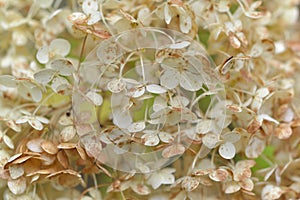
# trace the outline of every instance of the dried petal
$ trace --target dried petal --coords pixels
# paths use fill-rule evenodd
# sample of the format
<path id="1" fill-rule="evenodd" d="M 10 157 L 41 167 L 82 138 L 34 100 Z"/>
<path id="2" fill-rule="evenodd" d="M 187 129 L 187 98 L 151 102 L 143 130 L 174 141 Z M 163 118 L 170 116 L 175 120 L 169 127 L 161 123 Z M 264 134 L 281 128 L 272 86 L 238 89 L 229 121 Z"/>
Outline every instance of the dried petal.
<path id="1" fill-rule="evenodd" d="M 228 142 L 225 143 L 220 145 L 219 149 L 219 153 L 223 158 L 228 159 L 232 159 L 235 155 L 236 151 L 235 147 L 232 143 Z"/>
<path id="2" fill-rule="evenodd" d="M 4 143 L 8 146 L 7 147 L 11 148 L 9 149 L 14 149 L 14 145 L 12 140 L 6 135 L 4 135 L 3 138 Z"/>
<path id="3" fill-rule="evenodd" d="M 136 184 L 131 184 L 131 187 L 134 192 L 140 195 L 146 195 L 150 194 L 151 191 L 150 188 L 143 184 L 139 183 L 134 183 Z"/>
<path id="4" fill-rule="evenodd" d="M 253 181 L 249 178 L 245 179 L 242 179 L 239 183 L 239 184 L 241 187 L 242 188 L 248 191 L 252 191 L 254 187 L 254 185 Z"/>
<path id="5" fill-rule="evenodd" d="M 234 193 L 240 190 L 240 188 L 241 188 L 239 184 L 234 181 L 229 181 L 224 184 L 225 193 L 228 194 Z"/>
<path id="6" fill-rule="evenodd" d="M 272 200 L 279 199 L 283 193 L 282 189 L 280 187 L 268 184 L 269 185 L 266 185 L 263 189 L 261 193 L 261 196 L 262 200 Z"/>
<path id="7" fill-rule="evenodd" d="M 58 152 L 58 148 L 56 146 L 53 142 L 49 140 L 46 140 L 41 143 L 41 148 L 46 152 L 53 155 L 57 153 Z"/>
<path id="8" fill-rule="evenodd" d="M 186 191 L 189 192 L 195 190 L 198 186 L 200 182 L 199 182 L 198 178 L 192 177 L 188 177 L 190 176 L 186 177 L 185 177 L 181 183 L 181 187 Z"/>
<path id="9" fill-rule="evenodd" d="M 169 146 L 163 150 L 162 155 L 164 158 L 168 158 L 179 155 L 183 154 L 185 151 L 185 147 L 183 145 L 179 144 L 174 144 L 170 146 Z"/>
<path id="10" fill-rule="evenodd" d="M 213 180 L 218 182 L 223 181 L 229 176 L 227 175 L 229 175 L 227 170 L 223 169 L 216 169 L 218 170 L 214 170 L 211 174 L 210 172 L 209 177 Z"/>
<path id="11" fill-rule="evenodd" d="M 95 106 L 99 106 L 103 103 L 103 99 L 101 95 L 93 91 L 89 91 L 86 95 L 93 103 Z"/>
<path id="12" fill-rule="evenodd" d="M 17 195 L 21 194 L 25 192 L 27 186 L 26 183 L 26 179 L 23 177 L 22 177 L 18 179 L 14 179 L 8 180 L 7 184 L 8 186 L 8 187 L 13 194 Z"/>
<path id="13" fill-rule="evenodd" d="M 60 134 L 61 136 L 61 138 L 63 142 L 67 142 L 71 140 L 75 137 L 76 133 L 76 130 L 74 126 L 68 126 L 64 127 Z"/>
<path id="14" fill-rule="evenodd" d="M 213 133 L 207 133 L 207 135 L 206 133 L 202 139 L 203 144 L 210 149 L 212 149 L 216 147 L 216 146 L 219 141 L 219 139 L 218 135 L 217 135 Z"/>
<path id="15" fill-rule="evenodd" d="M 26 145 L 29 150 L 33 152 L 39 153 L 43 152 L 43 149 L 41 148 L 41 144 L 44 140 L 40 138 L 36 138 L 38 139 L 33 139 L 28 142 L 27 143 Z"/>
<path id="16" fill-rule="evenodd" d="M 9 168 L 9 172 L 10 176 L 12 179 L 16 179 L 20 177 L 24 174 L 24 170 L 22 166 L 18 165 L 10 165 Z"/>
<path id="17" fill-rule="evenodd" d="M 292 135 L 292 129 L 290 124 L 285 123 L 281 123 L 277 128 L 276 126 L 275 132 L 275 136 L 282 140 L 287 139 Z"/>

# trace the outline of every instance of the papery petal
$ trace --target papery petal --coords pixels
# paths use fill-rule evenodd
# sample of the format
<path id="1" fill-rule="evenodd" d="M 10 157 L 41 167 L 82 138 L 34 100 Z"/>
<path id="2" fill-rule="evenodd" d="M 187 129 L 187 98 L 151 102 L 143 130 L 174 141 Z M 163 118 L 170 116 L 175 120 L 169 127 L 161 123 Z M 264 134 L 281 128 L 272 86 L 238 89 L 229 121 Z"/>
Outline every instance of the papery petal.
<path id="1" fill-rule="evenodd" d="M 50 43 L 49 50 L 51 52 L 55 52 L 57 55 L 64 56 L 68 55 L 71 49 L 71 46 L 68 40 L 62 39 L 58 38 L 60 39 L 55 39 Z"/>
<path id="2" fill-rule="evenodd" d="M 174 89 L 179 83 L 179 78 L 180 80 L 179 74 L 180 73 L 175 70 L 169 69 L 170 70 L 166 70 L 161 76 L 160 79 L 160 84 L 168 89 Z"/>
<path id="3" fill-rule="evenodd" d="M 44 46 L 40 48 L 39 49 L 36 55 L 37 60 L 41 63 L 44 64 L 48 62 L 49 60 L 49 47 L 45 45 L 46 46 Z"/>

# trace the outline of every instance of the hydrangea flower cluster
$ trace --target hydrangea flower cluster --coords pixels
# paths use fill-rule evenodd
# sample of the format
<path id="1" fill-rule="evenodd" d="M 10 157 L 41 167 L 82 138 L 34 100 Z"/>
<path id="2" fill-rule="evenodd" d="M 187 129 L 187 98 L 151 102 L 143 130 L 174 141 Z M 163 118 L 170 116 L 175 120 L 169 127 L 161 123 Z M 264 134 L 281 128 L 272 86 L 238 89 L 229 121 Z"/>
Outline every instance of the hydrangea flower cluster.
<path id="1" fill-rule="evenodd" d="M 148 199 L 152 200 L 213 199 L 300 199 L 299 168 L 300 121 L 299 54 L 300 46 L 299 27 L 299 0 L 274 1 L 234 0 L 154 0 L 66 0 L 0 0 L 0 117 L 0 197 L 5 200 L 16 199 L 71 199 Z"/>

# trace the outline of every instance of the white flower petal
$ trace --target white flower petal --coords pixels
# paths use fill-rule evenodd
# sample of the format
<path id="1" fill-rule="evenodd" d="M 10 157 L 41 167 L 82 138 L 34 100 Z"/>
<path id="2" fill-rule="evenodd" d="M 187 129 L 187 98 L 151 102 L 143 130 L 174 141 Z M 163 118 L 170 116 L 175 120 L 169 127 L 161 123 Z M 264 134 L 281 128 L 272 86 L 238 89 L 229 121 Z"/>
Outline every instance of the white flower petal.
<path id="1" fill-rule="evenodd" d="M 89 91 L 86 95 L 93 103 L 94 105 L 99 106 L 103 103 L 103 97 L 99 94 L 93 91 Z"/>
<path id="2" fill-rule="evenodd" d="M 41 116 L 35 116 L 36 119 L 45 124 L 48 124 L 49 123 L 49 119 L 46 118 Z"/>
<path id="3" fill-rule="evenodd" d="M 50 64 L 50 67 L 56 71 L 58 71 L 59 74 L 63 76 L 68 76 L 72 75 L 72 74 L 75 70 L 73 66 L 72 62 L 66 59 L 55 59 L 57 60 L 53 60 Z"/>
<path id="4" fill-rule="evenodd" d="M 34 87 L 29 90 L 30 92 L 31 98 L 32 96 L 33 101 L 37 102 L 41 101 L 43 95 L 41 89 L 38 87 Z"/>
<path id="5" fill-rule="evenodd" d="M 0 78 L 0 84 L 4 86 L 13 88 L 17 86 L 17 82 L 13 76 L 9 75 L 1 75 Z"/>
<path id="6" fill-rule="evenodd" d="M 88 19 L 87 24 L 90 25 L 97 23 L 99 20 L 100 22 L 101 17 L 101 13 L 99 12 L 93 12 L 89 14 L 89 18 Z"/>
<path id="7" fill-rule="evenodd" d="M 188 41 L 181 41 L 183 42 L 174 43 L 176 44 L 172 44 L 168 47 L 171 49 L 182 49 L 188 47 L 191 43 Z"/>
<path id="8" fill-rule="evenodd" d="M 16 120 L 16 124 L 20 124 L 25 123 L 28 121 L 28 116 L 24 116 L 20 117 L 20 118 Z"/>
<path id="9" fill-rule="evenodd" d="M 126 128 L 132 124 L 132 118 L 129 112 L 130 111 L 122 111 L 115 109 L 114 108 L 113 115 L 113 123 L 119 127 L 122 128 Z"/>
<path id="10" fill-rule="evenodd" d="M 14 149 L 14 145 L 12 140 L 6 135 L 3 136 L 3 141 L 7 146 L 8 147 L 11 149 Z"/>
<path id="11" fill-rule="evenodd" d="M 61 137 L 63 142 L 67 142 L 74 138 L 76 134 L 76 130 L 74 126 L 68 126 L 64 128 L 63 129 L 60 133 Z"/>
<path id="12" fill-rule="evenodd" d="M 158 136 L 154 133 L 147 133 L 143 135 L 142 138 L 144 142 L 144 145 L 149 146 L 157 146 L 155 145 L 159 144 L 159 140 Z"/>
<path id="13" fill-rule="evenodd" d="M 162 157 L 166 158 L 170 158 L 170 157 L 182 155 L 185 151 L 185 147 L 181 144 L 171 144 L 173 145 L 169 146 L 162 151 Z"/>
<path id="14" fill-rule="evenodd" d="M 65 78 L 58 76 L 54 78 L 52 82 L 51 87 L 56 93 L 60 92 L 68 87 L 69 83 L 68 82 Z"/>
<path id="15" fill-rule="evenodd" d="M 45 45 L 46 46 L 44 46 L 40 48 L 39 49 L 36 55 L 37 60 L 41 63 L 44 64 L 48 62 L 49 60 L 49 47 Z"/>
<path id="16" fill-rule="evenodd" d="M 35 118 L 31 118 L 33 119 L 29 119 L 28 122 L 34 129 L 38 130 L 42 130 L 43 128 L 43 127 L 42 123 Z"/>
<path id="17" fill-rule="evenodd" d="M 205 134 L 212 130 L 213 121 L 211 120 L 203 119 L 205 120 L 201 120 L 196 126 L 196 132 L 200 134 Z"/>
<path id="18" fill-rule="evenodd" d="M 167 3 L 164 7 L 164 13 L 165 21 L 167 24 L 171 24 L 170 23 L 172 19 L 172 15 L 173 16 L 172 12 L 169 8 L 169 6 Z"/>
<path id="19" fill-rule="evenodd" d="M 98 10 L 98 2 L 95 0 L 84 0 L 82 4 L 82 9 L 84 13 L 88 15 L 89 14 Z"/>
<path id="20" fill-rule="evenodd" d="M 115 80 L 111 80 L 107 85 L 108 90 L 112 92 L 113 93 L 118 93 L 125 89 L 126 85 L 124 81 L 121 79 L 113 79 Z"/>
<path id="21" fill-rule="evenodd" d="M 203 144 L 210 149 L 214 149 L 212 148 L 216 147 L 217 143 L 219 142 L 219 138 L 218 135 L 211 133 L 207 133 L 207 135 L 206 133 L 202 139 Z"/>
<path id="22" fill-rule="evenodd" d="M 170 143 L 174 141 L 174 137 L 169 133 L 165 132 L 159 132 L 158 135 L 161 141 L 165 143 Z"/>
<path id="23" fill-rule="evenodd" d="M 144 130 L 146 126 L 144 121 L 140 121 L 142 122 L 135 122 L 133 123 L 127 128 L 129 132 L 138 132 Z"/>
<path id="24" fill-rule="evenodd" d="M 202 77 L 200 75 L 196 75 L 192 73 L 186 71 L 186 72 L 181 73 L 180 80 L 180 85 L 185 89 L 189 91 L 196 91 L 200 89 L 201 89 L 203 83 L 202 81 Z"/>
<path id="25" fill-rule="evenodd" d="M 71 46 L 68 40 L 62 39 L 58 38 L 60 39 L 55 39 L 51 42 L 49 47 L 49 51 L 54 52 L 58 55 L 63 56 L 65 56 L 69 54 L 71 47 Z"/>
<path id="26" fill-rule="evenodd" d="M 187 33 L 191 30 L 192 26 L 192 21 L 190 16 L 188 15 L 180 15 L 179 19 L 180 21 L 180 29 L 183 33 Z"/>
<path id="27" fill-rule="evenodd" d="M 26 179 L 23 177 L 22 177 L 18 179 L 12 179 L 8 180 L 7 185 L 10 190 L 13 194 L 17 195 L 21 194 L 25 192 L 27 186 L 26 183 Z"/>
<path id="28" fill-rule="evenodd" d="M 148 92 L 156 94 L 161 94 L 166 92 L 167 90 L 159 85 L 153 84 L 149 84 L 151 85 L 147 85 L 146 88 Z"/>
<path id="29" fill-rule="evenodd" d="M 175 70 L 169 69 L 171 70 L 167 70 L 161 75 L 160 80 L 160 84 L 168 89 L 174 89 L 179 83 L 179 72 L 178 72 Z"/>
<path id="30" fill-rule="evenodd" d="M 233 144 L 229 142 L 227 142 L 225 143 L 220 145 L 219 149 L 219 153 L 223 158 L 227 159 L 231 159 L 235 156 L 236 150 Z"/>
<path id="31" fill-rule="evenodd" d="M 55 71 L 51 69 L 44 69 L 34 74 L 34 78 L 37 82 L 42 84 L 44 85 L 50 82 L 52 79 L 55 73 Z"/>

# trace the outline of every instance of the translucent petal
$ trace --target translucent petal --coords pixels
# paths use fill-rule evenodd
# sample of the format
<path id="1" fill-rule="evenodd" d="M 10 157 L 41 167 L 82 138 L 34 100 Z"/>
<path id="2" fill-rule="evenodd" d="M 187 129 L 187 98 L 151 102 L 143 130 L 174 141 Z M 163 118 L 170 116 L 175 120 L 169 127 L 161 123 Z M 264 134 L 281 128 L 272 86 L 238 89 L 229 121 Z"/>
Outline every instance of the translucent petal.
<path id="1" fill-rule="evenodd" d="M 241 136 L 238 132 L 233 131 L 233 132 L 226 133 L 222 136 L 223 140 L 227 142 L 234 143 L 240 140 Z"/>
<path id="2" fill-rule="evenodd" d="M 158 136 L 154 133 L 146 133 L 148 134 L 144 134 L 142 137 L 143 141 L 144 141 L 144 145 L 149 146 L 157 146 L 155 145 L 159 144 L 159 140 Z"/>
<path id="3" fill-rule="evenodd" d="M 251 50 L 250 52 L 250 56 L 253 57 L 257 57 L 261 56 L 264 50 L 261 44 L 256 43 L 256 44 L 253 45 Z"/>
<path id="4" fill-rule="evenodd" d="M 175 70 L 169 69 L 171 70 L 167 70 L 161 75 L 160 80 L 160 84 L 168 89 L 174 89 L 179 83 L 179 72 L 178 72 Z"/>
<path id="5" fill-rule="evenodd" d="M 99 94 L 93 91 L 89 91 L 86 95 L 93 103 L 94 105 L 99 106 L 103 103 L 103 97 Z"/>
<path id="6" fill-rule="evenodd" d="M 49 60 L 49 47 L 45 45 L 46 46 L 44 46 L 40 48 L 39 49 L 36 55 L 37 60 L 41 63 L 44 64 L 48 62 Z"/>
<path id="7" fill-rule="evenodd" d="M 116 109 L 114 109 L 113 112 L 113 120 L 114 124 L 121 128 L 126 128 L 130 125 L 132 124 L 132 118 L 129 112 L 130 111 L 123 111 Z"/>
<path id="8" fill-rule="evenodd" d="M 129 132 L 138 132 L 144 130 L 146 126 L 144 121 L 140 121 L 142 122 L 135 122 L 133 123 L 127 128 Z"/>
<path id="9" fill-rule="evenodd" d="M 88 19 L 87 24 L 90 25 L 97 23 L 99 20 L 100 22 L 101 17 L 101 13 L 99 12 L 92 12 L 91 14 L 90 12 Z"/>
<path id="10" fill-rule="evenodd" d="M 161 141 L 165 143 L 170 143 L 174 141 L 174 137 L 169 133 L 165 132 L 159 132 L 158 135 Z"/>
<path id="11" fill-rule="evenodd" d="M 247 179 L 242 179 L 239 183 L 240 186 L 244 189 L 248 191 L 252 191 L 254 187 L 254 183 L 253 182 L 250 178 L 245 178 Z"/>
<path id="12" fill-rule="evenodd" d="M 137 98 L 141 96 L 145 93 L 145 87 L 138 87 L 130 89 L 130 94 L 129 95 L 135 98 Z"/>
<path id="13" fill-rule="evenodd" d="M 98 2 L 95 0 L 84 0 L 82 4 L 82 9 L 85 14 L 92 14 L 90 13 L 94 12 L 98 10 Z"/>
<path id="14" fill-rule="evenodd" d="M 160 174 L 162 178 L 162 179 L 161 183 L 164 184 L 173 184 L 175 182 L 175 178 L 173 174 L 169 173 L 164 173 L 163 170 Z"/>
<path id="15" fill-rule="evenodd" d="M 184 72 L 182 72 L 180 78 L 180 85 L 185 89 L 189 91 L 196 91 L 200 89 L 201 89 L 202 85 L 203 84 L 202 79 L 200 75 L 196 75 L 190 72 L 186 71 Z"/>
<path id="16" fill-rule="evenodd" d="M 78 23 L 79 24 L 84 23 L 87 17 L 86 15 L 80 12 L 74 12 L 68 16 L 68 20 L 74 23 Z"/>
<path id="17" fill-rule="evenodd" d="M 185 151 L 185 147 L 183 145 L 179 144 L 174 144 L 168 147 L 163 150 L 162 155 L 165 158 L 169 158 L 175 156 L 182 155 Z"/>
<path id="18" fill-rule="evenodd" d="M 229 174 L 227 170 L 223 169 L 219 169 L 215 170 L 211 173 L 209 175 L 210 179 L 211 179 L 218 182 L 223 181 L 227 178 Z"/>
<path id="19" fill-rule="evenodd" d="M 13 76 L 9 75 L 1 75 L 0 78 L 0 84 L 7 87 L 11 87 L 12 88 L 17 86 L 17 82 Z"/>
<path id="20" fill-rule="evenodd" d="M 13 194 L 17 195 L 21 194 L 25 192 L 27 186 L 26 183 L 26 179 L 23 177 L 22 177 L 18 179 L 10 179 L 8 180 L 7 185 L 9 189 Z"/>
<path id="21" fill-rule="evenodd" d="M 8 147 L 11 149 L 14 149 L 14 145 L 12 140 L 6 135 L 3 136 L 3 141 L 7 146 Z"/>
<path id="22" fill-rule="evenodd" d="M 236 150 L 233 144 L 229 142 L 227 142 L 225 143 L 220 145 L 219 149 L 219 153 L 223 158 L 227 159 L 231 159 L 235 156 Z"/>
<path id="23" fill-rule="evenodd" d="M 224 186 L 225 189 L 225 193 L 228 194 L 234 193 L 240 190 L 241 187 L 234 181 L 227 181 Z"/>
<path id="24" fill-rule="evenodd" d="M 68 76 L 72 75 L 72 74 L 75 70 L 73 66 L 72 62 L 66 59 L 55 59 L 57 60 L 53 60 L 50 64 L 50 67 L 56 71 L 58 71 L 59 74 L 63 76 Z"/>
<path id="25" fill-rule="evenodd" d="M 57 77 L 54 78 L 52 82 L 51 87 L 54 91 L 58 93 L 59 92 L 65 89 L 69 84 L 68 82 L 65 78 L 57 76 Z"/>
<path id="26" fill-rule="evenodd" d="M 74 138 L 76 134 L 76 130 L 74 126 L 67 126 L 65 127 L 64 127 L 62 131 L 60 133 L 61 137 L 63 142 L 67 142 Z"/>
<path id="27" fill-rule="evenodd" d="M 153 109 L 156 113 L 157 112 L 167 107 L 167 104 L 166 99 L 165 99 L 161 96 L 157 96 L 154 101 L 153 105 Z"/>
<path id="28" fill-rule="evenodd" d="M 50 82 L 52 79 L 55 73 L 55 71 L 51 69 L 44 69 L 34 74 L 34 78 L 37 82 L 42 84 L 44 85 Z"/>
<path id="29" fill-rule="evenodd" d="M 171 99 L 171 103 L 170 103 L 172 107 L 181 108 L 186 107 L 189 103 L 189 99 L 183 96 L 178 96 L 179 95 L 175 96 L 175 97 Z"/>
<path id="30" fill-rule="evenodd" d="M 218 135 L 211 133 L 207 133 L 207 135 L 206 133 L 202 139 L 203 144 L 210 149 L 214 149 L 212 148 L 216 147 L 217 143 L 219 142 L 219 138 Z"/>
<path id="31" fill-rule="evenodd" d="M 192 21 L 190 16 L 188 15 L 180 15 L 179 19 L 180 21 L 180 29 L 183 33 L 187 33 L 191 30 L 192 26 Z"/>
<path id="32" fill-rule="evenodd" d="M 25 123 L 28 121 L 28 116 L 24 116 L 20 117 L 20 118 L 16 120 L 16 124 L 20 124 Z"/>
<path id="33" fill-rule="evenodd" d="M 167 3 L 164 7 L 164 15 L 166 23 L 169 24 L 171 21 L 173 15 L 171 9 L 170 11 L 169 6 Z"/>
<path id="34" fill-rule="evenodd" d="M 43 95 L 41 89 L 38 87 L 34 87 L 29 90 L 32 98 L 33 100 L 33 101 L 37 102 L 41 101 Z"/>
<path id="35" fill-rule="evenodd" d="M 204 119 L 200 121 L 196 126 L 196 132 L 200 134 L 205 134 L 209 132 L 212 128 L 211 126 L 213 125 L 213 121 L 211 120 Z"/>
<path id="36" fill-rule="evenodd" d="M 126 85 L 124 81 L 121 79 L 115 79 L 111 81 L 110 81 L 107 85 L 108 90 L 114 93 L 118 93 L 125 89 Z"/>
<path id="37" fill-rule="evenodd" d="M 256 157 L 260 156 L 264 149 L 266 144 L 265 145 L 265 140 L 259 138 L 254 136 L 254 137 L 251 138 L 245 150 L 245 153 L 248 158 L 258 158 Z"/>
<path id="38" fill-rule="evenodd" d="M 279 199 L 284 192 L 280 187 L 269 184 L 267 185 L 263 188 L 263 189 L 261 193 L 261 196 L 262 200 L 268 200 Z"/>
<path id="39" fill-rule="evenodd" d="M 35 118 L 32 118 L 28 120 L 28 122 L 34 129 L 38 130 L 42 130 L 43 128 L 43 127 L 42 123 Z"/>
<path id="40" fill-rule="evenodd" d="M 141 183 L 137 183 L 135 184 L 131 183 L 131 187 L 134 192 L 140 195 L 146 195 L 150 194 L 151 190 L 145 185 L 144 185 Z"/>
<path id="41" fill-rule="evenodd" d="M 191 43 L 188 41 L 184 41 L 180 42 L 173 44 L 170 45 L 169 48 L 174 49 L 182 49 L 188 47 Z"/>
<path id="42" fill-rule="evenodd" d="M 36 119 L 45 124 L 48 124 L 49 123 L 49 119 L 46 118 L 41 116 L 35 116 Z"/>
<path id="43" fill-rule="evenodd" d="M 146 88 L 148 92 L 156 94 L 161 94 L 166 92 L 167 90 L 159 85 L 153 84 L 149 84 L 151 85 L 147 85 Z"/>
<path id="44" fill-rule="evenodd" d="M 24 170 L 23 166 L 17 165 L 11 165 L 10 167 L 9 165 L 9 170 L 10 176 L 12 179 L 16 179 L 20 177 L 24 174 Z"/>
<path id="45" fill-rule="evenodd" d="M 50 43 L 49 50 L 49 51 L 54 52 L 58 55 L 63 56 L 65 56 L 69 54 L 71 47 L 70 42 L 64 39 L 55 39 Z"/>
<path id="46" fill-rule="evenodd" d="M 160 174 L 154 174 L 148 179 L 147 183 L 151 185 L 154 190 L 158 188 L 159 188 L 159 187 L 162 183 L 162 176 L 161 178 Z M 158 173 L 156 172 L 155 172 L 153 173 Z"/>

